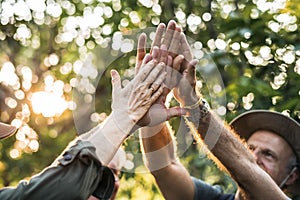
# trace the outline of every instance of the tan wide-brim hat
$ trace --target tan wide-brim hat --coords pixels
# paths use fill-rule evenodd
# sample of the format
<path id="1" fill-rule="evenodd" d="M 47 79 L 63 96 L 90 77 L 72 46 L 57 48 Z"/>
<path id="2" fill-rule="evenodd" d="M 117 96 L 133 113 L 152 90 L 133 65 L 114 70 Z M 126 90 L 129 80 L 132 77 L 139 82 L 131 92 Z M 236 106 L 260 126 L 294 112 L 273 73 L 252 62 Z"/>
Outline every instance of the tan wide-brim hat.
<path id="1" fill-rule="evenodd" d="M 4 139 L 10 136 L 16 132 L 16 127 L 0 122 L 0 140 Z"/>
<path id="2" fill-rule="evenodd" d="M 295 120 L 289 117 L 277 112 L 266 110 L 253 110 L 244 113 L 240 115 L 231 121 L 230 124 L 239 135 L 247 140 L 255 131 L 260 130 L 268 130 L 273 132 L 279 135 L 287 141 L 293 150 L 296 155 L 299 163 L 300 159 L 300 124 Z M 291 187 L 287 189 L 294 194 L 300 194 L 300 179 Z"/>

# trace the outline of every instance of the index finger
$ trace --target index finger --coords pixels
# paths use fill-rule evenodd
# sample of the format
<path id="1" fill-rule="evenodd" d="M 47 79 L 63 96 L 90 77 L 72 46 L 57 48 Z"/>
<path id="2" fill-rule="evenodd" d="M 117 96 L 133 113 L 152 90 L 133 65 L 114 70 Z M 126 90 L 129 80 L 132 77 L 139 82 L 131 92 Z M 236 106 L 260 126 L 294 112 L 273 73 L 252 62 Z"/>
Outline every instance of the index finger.
<path id="1" fill-rule="evenodd" d="M 166 45 L 167 48 L 169 48 L 171 42 L 173 37 L 174 31 L 175 33 L 176 26 L 176 22 L 173 20 L 171 20 L 168 24 L 165 34 L 163 39 L 162 44 Z"/>
<path id="2" fill-rule="evenodd" d="M 159 63 L 155 60 L 152 60 L 150 61 L 141 67 L 141 69 L 134 78 L 132 82 L 130 83 L 135 84 L 139 82 L 142 82 L 150 76 L 149 74 L 152 74 L 152 76 L 154 76 L 153 74 L 158 74 L 163 68 L 163 63 L 157 64 Z M 153 72 L 154 70 L 154 73 Z"/>
<path id="3" fill-rule="evenodd" d="M 137 74 L 140 69 L 141 66 L 144 58 L 146 54 L 146 42 L 147 38 L 145 33 L 142 33 L 139 37 L 138 39 L 137 50 L 136 64 L 135 69 L 135 74 Z"/>
<path id="4" fill-rule="evenodd" d="M 137 47 L 137 59 L 139 60 L 143 60 L 144 57 L 146 53 L 146 42 L 147 38 L 145 33 L 142 33 L 139 37 Z"/>
<path id="5" fill-rule="evenodd" d="M 168 51 L 169 53 L 173 58 L 177 56 L 178 54 L 179 48 L 181 41 L 181 33 L 182 31 L 180 27 L 178 26 L 176 26 L 172 39 L 170 43 L 170 45 Z"/>
<path id="6" fill-rule="evenodd" d="M 152 48 L 155 46 L 160 47 L 162 38 L 163 36 L 163 34 L 165 30 L 165 24 L 161 23 L 161 25 L 160 23 L 156 30 L 155 37 L 151 46 L 150 53 L 151 55 L 152 51 Z"/>

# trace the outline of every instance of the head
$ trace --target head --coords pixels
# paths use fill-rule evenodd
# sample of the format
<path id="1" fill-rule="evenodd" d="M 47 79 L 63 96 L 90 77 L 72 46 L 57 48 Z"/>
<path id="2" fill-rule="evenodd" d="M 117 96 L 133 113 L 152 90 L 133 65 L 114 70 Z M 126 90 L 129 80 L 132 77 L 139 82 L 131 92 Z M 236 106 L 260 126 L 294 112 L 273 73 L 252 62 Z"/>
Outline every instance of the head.
<path id="1" fill-rule="evenodd" d="M 16 132 L 16 127 L 0 122 L 0 140 L 4 139 L 12 135 Z"/>
<path id="2" fill-rule="evenodd" d="M 258 165 L 269 174 L 278 185 L 282 188 L 286 188 L 290 192 L 295 194 L 299 192 L 300 187 L 298 162 L 300 154 L 300 124 L 294 120 L 280 113 L 263 110 L 254 110 L 241 115 L 234 119 L 231 123 L 232 126 L 240 136 L 246 139 L 249 149 L 252 151 Z"/>
<path id="3" fill-rule="evenodd" d="M 273 132 L 266 130 L 259 130 L 254 132 L 247 141 L 248 147 L 252 151 L 258 165 L 268 173 L 278 185 L 281 185 L 285 179 L 293 171 L 293 167 L 296 166 L 296 157 L 292 149 L 288 143 L 280 136 Z M 298 177 L 298 171 L 294 171 L 289 178 L 285 184 L 289 185 L 294 183 Z"/>

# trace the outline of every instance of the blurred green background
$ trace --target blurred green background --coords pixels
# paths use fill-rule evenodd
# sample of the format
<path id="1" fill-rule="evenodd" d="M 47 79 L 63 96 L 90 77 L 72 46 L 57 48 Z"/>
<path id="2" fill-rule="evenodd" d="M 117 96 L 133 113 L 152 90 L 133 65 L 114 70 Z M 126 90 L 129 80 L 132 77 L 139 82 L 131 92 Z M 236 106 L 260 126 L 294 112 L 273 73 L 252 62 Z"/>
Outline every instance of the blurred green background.
<path id="1" fill-rule="evenodd" d="M 19 128 L 16 135 L 0 143 L 1 152 L 0 157 L 0 186 L 12 186 L 40 171 L 51 163 L 77 134 L 81 134 L 105 119 L 111 110 L 111 87 L 108 69 L 115 68 L 121 73 L 124 85 L 133 76 L 137 35 L 132 32 L 146 32 L 150 38 L 159 22 L 166 23 L 173 18 L 183 29 L 194 48 L 195 57 L 201 60 L 208 56 L 207 63 L 197 67 L 198 83 L 207 99 L 221 97 L 222 101 L 214 106 L 219 115 L 228 121 L 244 111 L 254 109 L 269 109 L 283 112 L 300 122 L 300 42 L 299 31 L 300 5 L 298 0 L 289 1 L 281 0 L 167 0 L 162 1 L 152 0 L 124 1 L 114 0 L 2 0 L 0 6 L 0 118 L 2 122 L 12 123 Z M 118 199 L 163 199 L 156 186 L 153 178 L 146 170 L 141 161 L 138 137 L 136 133 L 124 143 L 128 161 L 124 168 Z M 213 184 L 220 184 L 227 192 L 234 192 L 236 186 L 227 175 L 219 171 L 209 159 L 200 151 L 198 146 L 188 137 L 189 133 L 181 134 L 176 132 L 181 124 L 178 118 L 170 121 L 179 138 L 179 144 L 184 144 L 188 147 L 180 154 L 180 159 L 192 175 L 203 179 Z M 216 96 L 209 91 L 210 87 L 201 72 L 203 66 L 214 66 L 221 77 L 221 82 L 216 83 L 212 89 Z M 171 105 L 177 104 L 171 99 Z M 152 40 L 148 39 L 148 47 Z M 144 173 L 131 173 L 137 171 Z"/>

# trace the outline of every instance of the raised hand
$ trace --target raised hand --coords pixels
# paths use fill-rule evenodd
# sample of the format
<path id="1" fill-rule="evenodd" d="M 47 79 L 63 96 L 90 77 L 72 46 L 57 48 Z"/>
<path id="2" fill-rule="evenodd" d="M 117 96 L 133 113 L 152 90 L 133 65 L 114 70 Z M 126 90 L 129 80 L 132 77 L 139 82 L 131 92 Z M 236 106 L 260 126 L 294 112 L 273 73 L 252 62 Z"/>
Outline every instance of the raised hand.
<path id="1" fill-rule="evenodd" d="M 159 63 L 155 60 L 151 60 L 143 65 L 138 73 L 133 80 L 128 83 L 123 89 L 121 83 L 121 79 L 117 71 L 113 70 L 111 72 L 113 90 L 112 93 L 112 114 L 113 118 L 119 129 L 126 133 L 129 133 L 136 123 L 143 117 L 150 107 L 158 98 L 162 94 L 163 90 L 163 83 L 166 76 L 165 67 L 165 63 Z"/>
<path id="2" fill-rule="evenodd" d="M 194 105 L 199 99 L 201 95 L 199 93 L 196 87 L 196 80 L 197 82 L 196 75 L 195 66 L 196 66 L 198 62 L 197 60 L 193 60 L 193 56 L 192 52 L 185 35 L 182 33 L 180 37 L 180 44 L 181 48 L 179 52 L 181 54 L 184 56 L 184 61 L 182 62 L 180 72 L 181 70 L 182 74 L 179 79 L 178 84 L 173 90 L 173 93 L 176 99 L 181 105 L 182 106 L 187 106 Z M 177 60 L 176 62 L 174 59 L 174 64 L 176 65 Z"/>
<path id="3" fill-rule="evenodd" d="M 170 119 L 170 118 L 180 116 L 186 114 L 185 110 L 182 109 L 178 107 L 166 108 L 165 103 L 167 93 L 162 93 L 155 103 L 151 106 L 149 110 L 138 123 L 139 126 L 152 126 L 157 125 L 161 123 Z M 163 46 L 160 50 L 158 47 L 153 47 L 153 49 L 152 56 L 148 54 L 144 57 L 144 62 L 149 62 L 148 60 L 152 59 L 157 61 L 159 57 L 167 60 L 166 63 L 167 61 L 166 72 L 167 70 L 165 81 L 166 82 L 171 85 L 176 85 L 177 81 L 178 72 L 173 70 L 174 69 L 169 66 L 172 66 L 172 57 L 168 56 L 167 58 L 162 58 L 164 57 L 160 55 L 166 50 L 163 50 Z M 180 62 L 178 62 L 177 70 L 178 69 L 180 68 Z M 165 84 L 164 86 L 164 90 L 166 88 Z"/>
<path id="4" fill-rule="evenodd" d="M 174 37 L 176 31 L 176 25 L 175 21 L 170 21 L 166 29 L 164 24 L 160 24 L 157 29 L 155 37 L 151 47 L 150 54 L 146 54 L 146 40 L 147 38 L 145 34 L 141 34 L 138 41 L 137 58 L 135 70 L 136 74 L 140 71 L 143 62 L 147 62 L 152 59 L 156 60 L 160 62 L 166 63 L 166 69 L 167 75 L 164 83 L 165 85 L 163 94 L 162 94 L 145 115 L 138 123 L 139 126 L 153 126 L 161 123 L 168 120 L 173 117 L 184 115 L 186 112 L 178 107 L 166 108 L 165 103 L 166 97 L 172 88 L 177 85 L 179 73 L 180 65 L 183 60 L 183 56 L 179 56 L 174 58 L 176 62 L 175 66 L 173 63 L 173 57 L 169 53 L 169 49 L 171 45 L 172 38 Z M 177 28 L 178 33 L 176 33 L 176 37 L 178 41 L 180 35 L 181 29 Z M 180 48 L 173 45 L 172 48 L 176 49 Z M 179 46 L 179 42 L 177 41 L 178 46 Z"/>
<path id="5" fill-rule="evenodd" d="M 171 42 L 174 34 L 178 35 L 174 38 L 178 38 L 180 36 L 181 30 L 180 28 L 176 26 L 176 22 L 172 19 L 168 24 L 167 28 L 166 25 L 162 23 L 158 25 L 157 29 L 156 30 L 155 36 L 150 49 L 150 55 L 152 55 L 153 48 L 156 47 L 160 48 L 163 44 L 165 46 L 167 53 L 170 51 Z M 140 68 L 144 58 L 147 52 L 146 51 L 146 44 L 147 38 L 146 34 L 142 33 L 139 38 L 138 41 L 137 49 L 136 66 L 135 65 L 136 73 Z M 172 48 L 177 49 L 177 50 L 171 50 L 171 52 L 173 52 L 178 51 L 179 47 L 175 47 L 173 44 Z M 177 42 L 178 46 L 180 42 L 180 38 Z M 167 60 L 161 60 L 163 62 Z"/>

